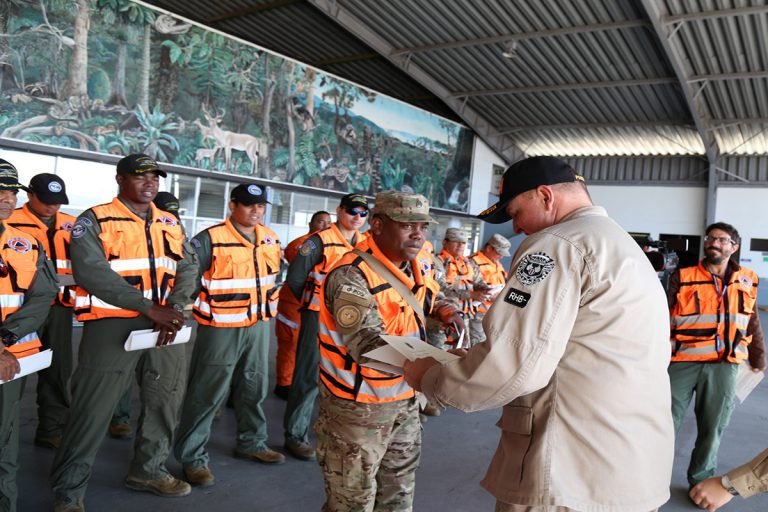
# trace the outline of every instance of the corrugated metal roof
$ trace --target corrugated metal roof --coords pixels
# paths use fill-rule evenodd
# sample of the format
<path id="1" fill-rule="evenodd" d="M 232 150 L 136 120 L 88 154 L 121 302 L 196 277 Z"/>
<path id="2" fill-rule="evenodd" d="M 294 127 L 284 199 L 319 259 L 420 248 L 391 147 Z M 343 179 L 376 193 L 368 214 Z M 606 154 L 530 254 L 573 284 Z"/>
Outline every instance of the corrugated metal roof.
<path id="1" fill-rule="evenodd" d="M 768 155 L 768 2 L 762 0 L 583 0 L 254 0 L 155 0 L 147 2 L 452 119 L 462 119 L 508 160 L 526 154 L 647 156 L 652 155 L 705 156 L 711 160 L 730 155 Z"/>

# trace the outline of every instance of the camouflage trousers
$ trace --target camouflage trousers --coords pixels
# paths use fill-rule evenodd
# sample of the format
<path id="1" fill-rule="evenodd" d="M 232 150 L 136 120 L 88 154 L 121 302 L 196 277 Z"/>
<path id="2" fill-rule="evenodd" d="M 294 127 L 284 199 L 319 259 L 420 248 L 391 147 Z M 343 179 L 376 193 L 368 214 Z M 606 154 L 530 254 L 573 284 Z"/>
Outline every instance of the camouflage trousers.
<path id="1" fill-rule="evenodd" d="M 323 473 L 326 496 L 323 512 L 392 512 L 411 511 L 415 484 L 415 474 L 419 464 L 421 448 L 421 429 L 416 400 L 412 399 L 382 404 L 372 404 L 360 403 L 335 397 L 321 383 L 320 388 L 319 415 L 315 428 L 317 435 L 317 458 Z"/>
<path id="2" fill-rule="evenodd" d="M 468 321 L 469 333 L 471 342 L 470 346 L 474 346 L 479 343 L 484 342 L 486 338 L 482 323 L 486 313 L 482 313 L 477 313 Z"/>

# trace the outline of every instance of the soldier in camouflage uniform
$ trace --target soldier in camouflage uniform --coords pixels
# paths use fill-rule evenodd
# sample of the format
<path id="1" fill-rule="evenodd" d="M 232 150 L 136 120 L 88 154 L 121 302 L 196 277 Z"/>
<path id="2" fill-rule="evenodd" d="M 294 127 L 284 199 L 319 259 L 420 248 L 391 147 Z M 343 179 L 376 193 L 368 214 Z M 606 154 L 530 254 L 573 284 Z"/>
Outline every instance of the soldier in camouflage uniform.
<path id="1" fill-rule="evenodd" d="M 315 428 L 318 435 L 317 455 L 325 480 L 326 502 L 322 510 L 329 512 L 371 510 L 408 511 L 412 509 L 415 474 L 420 458 L 421 434 L 415 393 L 400 376 L 376 371 L 359 365 L 369 361 L 363 354 L 385 344 L 380 335 L 385 334 L 426 338 L 423 312 L 430 312 L 444 322 L 461 322 L 457 308 L 449 302 L 434 301 L 439 287 L 432 277 L 429 255 L 422 249 L 428 224 L 432 222 L 427 201 L 423 196 L 398 192 L 382 192 L 376 198 L 369 238 L 343 257 L 325 280 L 320 303 L 320 413 Z M 395 290 L 401 283 L 416 297 L 405 298 Z"/>

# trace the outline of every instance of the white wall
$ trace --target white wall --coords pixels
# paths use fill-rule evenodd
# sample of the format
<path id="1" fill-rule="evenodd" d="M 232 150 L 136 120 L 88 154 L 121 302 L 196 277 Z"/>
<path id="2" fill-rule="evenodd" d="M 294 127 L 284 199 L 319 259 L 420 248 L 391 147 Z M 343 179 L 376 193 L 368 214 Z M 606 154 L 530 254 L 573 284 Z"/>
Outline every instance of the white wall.
<path id="1" fill-rule="evenodd" d="M 654 239 L 658 239 L 659 233 L 690 235 L 702 235 L 706 225 L 706 199 L 707 189 L 703 187 L 620 186 L 608 185 L 588 185 L 594 204 L 605 207 L 609 215 L 621 225 L 625 230 L 635 232 L 649 232 Z"/>
<path id="2" fill-rule="evenodd" d="M 754 252 L 749 250 L 751 238 L 768 239 L 768 188 L 719 188 L 717 194 L 715 221 L 726 222 L 733 225 L 740 233 L 742 240 L 740 256 L 740 262 L 755 271 L 763 278 L 768 277 L 768 253 Z M 764 303 L 767 299 L 763 296 L 760 303 Z"/>
<path id="3" fill-rule="evenodd" d="M 498 190 L 491 191 L 491 187 L 494 164 L 499 166 L 506 167 L 505 162 L 478 137 L 475 137 L 475 143 L 472 164 L 472 179 L 470 191 L 469 213 L 476 214 L 481 212 L 498 199 L 496 198 L 491 201 L 489 195 L 492 193 L 497 194 Z"/>

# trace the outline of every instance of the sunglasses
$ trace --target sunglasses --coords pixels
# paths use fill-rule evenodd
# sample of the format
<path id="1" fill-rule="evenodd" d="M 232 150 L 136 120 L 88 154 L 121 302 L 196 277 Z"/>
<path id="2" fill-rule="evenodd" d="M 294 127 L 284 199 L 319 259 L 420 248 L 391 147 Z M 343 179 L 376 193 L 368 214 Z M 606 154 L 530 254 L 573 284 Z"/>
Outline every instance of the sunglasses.
<path id="1" fill-rule="evenodd" d="M 367 210 L 349 209 L 345 209 L 346 213 L 352 216 L 359 216 L 363 218 L 367 217 L 369 212 Z"/>

